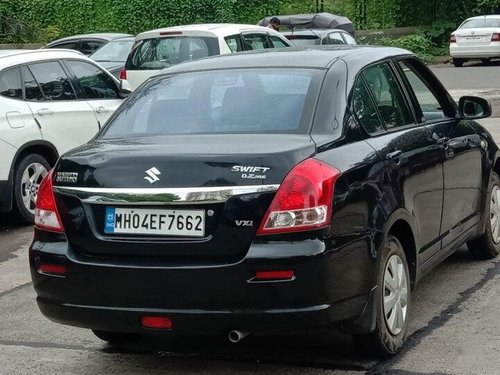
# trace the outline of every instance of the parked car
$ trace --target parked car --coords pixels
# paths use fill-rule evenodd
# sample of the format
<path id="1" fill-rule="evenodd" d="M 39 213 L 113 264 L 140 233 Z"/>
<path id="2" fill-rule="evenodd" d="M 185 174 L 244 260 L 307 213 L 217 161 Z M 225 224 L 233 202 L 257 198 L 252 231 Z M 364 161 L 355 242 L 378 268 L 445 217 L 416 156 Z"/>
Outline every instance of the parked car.
<path id="1" fill-rule="evenodd" d="M 110 41 L 115 39 L 129 36 L 133 36 L 129 34 L 119 33 L 93 33 L 89 34 L 85 34 L 72 36 L 59 39 L 51 42 L 42 48 L 46 49 L 55 48 L 72 49 L 81 52 L 86 55 L 89 55 Z"/>
<path id="2" fill-rule="evenodd" d="M 473 257 L 494 258 L 500 250 L 500 158 L 500 151 L 489 133 L 473 120 L 492 114 L 488 101 L 475 97 L 461 97 L 458 107 L 431 71 L 410 52 L 395 48 L 322 46 L 304 50 L 238 54 L 176 65 L 147 81 L 126 101 L 92 141 L 62 156 L 39 188 L 34 237 L 29 254 L 32 279 L 41 312 L 53 321 L 92 329 L 98 337 L 111 342 L 135 338 L 134 334 L 228 334 L 233 343 L 248 335 L 291 334 L 337 327 L 354 335 L 355 340 L 385 355 L 397 353 L 405 341 L 411 309 L 411 291 L 423 276 L 466 242 Z"/>
<path id="3" fill-rule="evenodd" d="M 295 47 L 304 47 L 314 45 L 328 45 L 332 44 L 339 45 L 357 45 L 356 41 L 352 35 L 345 31 L 337 29 L 301 29 L 303 30 L 286 31 L 282 33 L 286 38 L 292 42 Z"/>
<path id="4" fill-rule="evenodd" d="M 64 50 L 47 50 L 27 51 L 17 50 L 10 53 L 0 55 L 0 152 L 2 159 L 0 166 L 0 211 L 8 211 L 15 210 L 21 218 L 28 222 L 33 222 L 36 199 L 40 182 L 61 154 L 91 139 L 123 100 L 119 97 L 118 81 L 94 62 L 76 51 Z"/>
<path id="5" fill-rule="evenodd" d="M 117 78 L 119 78 L 121 70 L 124 68 L 125 62 L 131 49 L 135 39 L 134 37 L 130 36 L 131 37 L 118 38 L 110 41 L 97 50 L 88 57 L 97 62 Z"/>
<path id="6" fill-rule="evenodd" d="M 183 62 L 199 59 L 204 57 L 235 52 L 271 48 L 280 48 L 293 46 L 290 42 L 279 33 L 268 28 L 252 25 L 228 24 L 201 24 L 199 25 L 191 25 L 171 27 L 144 32 L 136 36 L 136 42 L 129 55 L 120 78 L 127 81 L 127 87 L 134 89 L 148 78 L 164 68 Z"/>
<path id="7" fill-rule="evenodd" d="M 467 60 L 480 60 L 485 63 L 489 62 L 493 58 L 500 58 L 500 15 L 488 15 L 484 16 L 473 17 L 466 20 L 451 34 L 450 41 L 450 54 L 453 59 L 453 64 L 457 67 L 461 67 Z"/>

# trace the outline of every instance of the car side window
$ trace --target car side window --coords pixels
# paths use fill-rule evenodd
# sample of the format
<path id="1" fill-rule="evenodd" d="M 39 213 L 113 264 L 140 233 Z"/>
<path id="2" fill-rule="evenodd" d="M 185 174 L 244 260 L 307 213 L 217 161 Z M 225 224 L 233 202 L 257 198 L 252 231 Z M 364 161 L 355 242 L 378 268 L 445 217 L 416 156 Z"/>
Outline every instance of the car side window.
<path id="1" fill-rule="evenodd" d="M 372 134 L 384 130 L 383 126 L 374 103 L 372 99 L 368 88 L 363 78 L 359 77 L 355 84 L 353 94 L 353 109 L 358 120 L 368 133 Z"/>
<path id="2" fill-rule="evenodd" d="M 19 68 L 14 68 L 5 71 L 0 74 L 0 95 L 10 98 L 18 99 L 22 99 L 23 96 L 22 91 L 22 87 L 20 73 Z"/>
<path id="3" fill-rule="evenodd" d="M 258 50 L 272 47 L 269 42 L 268 39 L 267 34 L 243 34 L 242 37 L 244 44 L 245 50 Z"/>
<path id="4" fill-rule="evenodd" d="M 70 81 L 68 77 L 58 62 L 53 61 L 49 62 L 30 64 L 29 67 L 34 77 L 41 87 L 46 100 L 72 100 L 76 99 L 76 96 Z"/>
<path id="5" fill-rule="evenodd" d="M 53 45 L 48 48 L 53 48 L 70 49 L 75 49 L 75 51 L 78 47 L 78 41 L 67 41 L 69 42 L 64 42 Z"/>
<path id="6" fill-rule="evenodd" d="M 284 48 L 289 47 L 282 39 L 275 35 L 270 35 L 270 38 L 273 44 L 274 48 Z"/>
<path id="7" fill-rule="evenodd" d="M 399 64 L 409 84 L 412 88 L 418 103 L 423 117 L 423 121 L 430 121 L 445 118 L 445 114 L 439 100 L 429 87 L 428 83 L 425 80 L 407 61 L 399 61 Z"/>
<path id="8" fill-rule="evenodd" d="M 72 60 L 64 61 L 70 70 L 71 70 L 78 80 L 85 94 L 86 98 L 93 99 L 101 99 L 105 98 L 114 99 L 119 97 L 119 90 L 114 80 L 101 69 L 88 62 Z"/>
<path id="9" fill-rule="evenodd" d="M 346 33 L 342 33 L 342 35 L 348 45 L 356 45 L 357 43 L 355 39 L 350 34 Z"/>
<path id="10" fill-rule="evenodd" d="M 387 63 L 372 66 L 365 69 L 361 74 L 368 86 L 383 123 L 387 129 L 408 125 L 414 122 L 413 117 L 408 106 L 395 76 Z"/>
<path id="11" fill-rule="evenodd" d="M 82 40 L 81 43 L 80 50 L 83 54 L 88 55 L 89 55 L 99 48 L 104 45 L 105 42 L 101 41 L 94 41 L 90 40 L 88 41 Z"/>
<path id="12" fill-rule="evenodd" d="M 345 42 L 340 33 L 336 32 L 332 33 L 330 33 L 325 39 L 323 44 L 337 45 L 341 44 L 345 44 Z"/>
<path id="13" fill-rule="evenodd" d="M 243 48 L 241 40 L 240 35 L 233 35 L 231 36 L 225 37 L 225 40 L 227 44 L 231 51 L 232 52 L 238 52 L 243 51 Z"/>
<path id="14" fill-rule="evenodd" d="M 24 65 L 22 69 L 24 82 L 25 92 L 25 99 L 31 101 L 42 101 L 45 99 L 42 92 L 40 87 L 29 69 Z"/>

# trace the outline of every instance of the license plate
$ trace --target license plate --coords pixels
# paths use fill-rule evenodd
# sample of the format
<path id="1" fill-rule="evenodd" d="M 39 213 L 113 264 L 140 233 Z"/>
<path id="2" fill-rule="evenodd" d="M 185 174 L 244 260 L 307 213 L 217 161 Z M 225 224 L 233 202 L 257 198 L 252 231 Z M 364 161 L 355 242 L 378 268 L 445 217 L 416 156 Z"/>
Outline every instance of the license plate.
<path id="1" fill-rule="evenodd" d="M 202 210 L 182 210 L 138 208 L 124 208 L 106 207 L 104 232 L 108 234 L 113 234 L 117 233 L 124 234 L 161 235 L 199 237 L 203 237 L 205 232 L 205 212 Z"/>

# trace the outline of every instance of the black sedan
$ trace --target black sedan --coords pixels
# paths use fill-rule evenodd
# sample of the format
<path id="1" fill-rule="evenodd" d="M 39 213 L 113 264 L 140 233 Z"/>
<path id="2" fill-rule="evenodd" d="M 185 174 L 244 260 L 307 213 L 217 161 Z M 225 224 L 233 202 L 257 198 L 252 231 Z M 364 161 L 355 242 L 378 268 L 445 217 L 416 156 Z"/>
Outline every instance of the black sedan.
<path id="1" fill-rule="evenodd" d="M 92 329 L 98 337 L 111 342 L 133 338 L 138 334 L 227 334 L 233 343 L 251 335 L 304 333 L 334 327 L 352 334 L 357 342 L 384 355 L 396 353 L 404 344 L 411 312 L 411 291 L 423 276 L 466 242 L 474 258 L 495 258 L 500 252 L 500 153 L 490 134 L 473 120 L 491 115 L 491 108 L 483 98 L 463 97 L 457 105 L 427 67 L 406 50 L 371 47 L 319 47 L 305 50 L 284 50 L 230 55 L 177 65 L 150 79 L 127 100 L 92 141 L 62 156 L 40 187 L 36 211 L 34 239 L 30 249 L 30 267 L 38 304 L 43 314 L 57 322 Z"/>

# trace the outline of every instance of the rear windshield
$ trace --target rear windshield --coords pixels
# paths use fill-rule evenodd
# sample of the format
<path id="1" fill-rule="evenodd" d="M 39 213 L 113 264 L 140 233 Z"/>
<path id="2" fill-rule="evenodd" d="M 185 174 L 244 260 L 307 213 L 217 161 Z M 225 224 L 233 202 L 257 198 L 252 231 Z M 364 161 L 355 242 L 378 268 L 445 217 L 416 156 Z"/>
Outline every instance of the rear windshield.
<path id="1" fill-rule="evenodd" d="M 220 54 L 218 42 L 218 39 L 214 37 L 197 37 L 178 36 L 174 37 L 169 37 L 146 39 L 139 41 L 137 45 L 133 48 L 132 54 L 126 63 L 126 70 L 159 70 L 178 63 L 198 59 L 209 56 Z"/>
<path id="2" fill-rule="evenodd" d="M 500 28 L 500 19 L 483 18 L 481 19 L 476 19 L 466 20 L 460 27 L 460 29 L 481 28 Z"/>
<path id="3" fill-rule="evenodd" d="M 134 42 L 134 39 L 127 40 L 123 40 L 111 41 L 106 44 L 89 56 L 95 61 L 102 62 L 125 62 L 127 58 L 132 46 Z"/>
<path id="4" fill-rule="evenodd" d="M 321 71 L 301 69 L 279 69 L 249 69 L 202 72 L 159 77 L 150 81 L 128 99 L 100 134 L 99 138 L 107 139 L 177 134 L 253 133 L 307 133 L 321 77 Z"/>
<path id="5" fill-rule="evenodd" d="M 312 46 L 317 44 L 321 44 L 319 42 L 319 37 L 311 35 L 286 35 L 286 38 L 290 40 L 295 47 L 303 47 Z"/>

